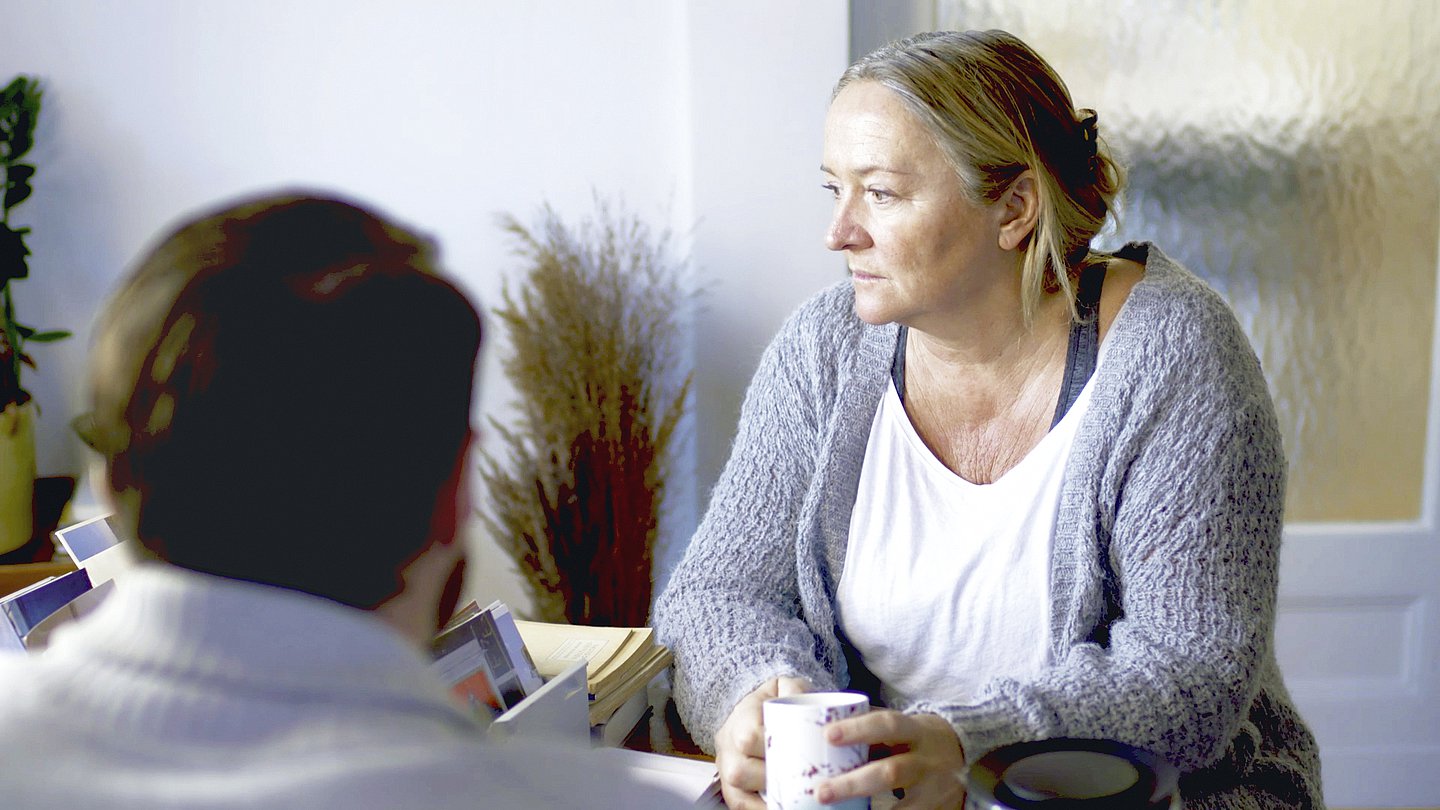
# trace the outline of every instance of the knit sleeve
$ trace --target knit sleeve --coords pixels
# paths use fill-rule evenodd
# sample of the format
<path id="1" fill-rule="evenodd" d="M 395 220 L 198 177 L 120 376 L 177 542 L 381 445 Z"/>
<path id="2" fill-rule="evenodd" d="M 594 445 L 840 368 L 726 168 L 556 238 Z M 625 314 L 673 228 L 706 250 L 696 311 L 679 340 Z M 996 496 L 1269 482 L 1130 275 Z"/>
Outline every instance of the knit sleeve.
<path id="1" fill-rule="evenodd" d="M 1217 763 L 1241 734 L 1271 652 L 1286 470 L 1277 420 L 1257 359 L 1230 311 L 1212 291 L 1197 282 L 1166 290 L 1163 302 L 1154 290 L 1145 291 L 1130 316 L 1145 323 L 1117 337 L 1108 381 L 1092 402 L 1088 435 L 1074 450 L 1097 459 L 1092 468 L 1073 460 L 1068 474 L 1093 475 L 1079 485 L 1092 508 L 1072 510 L 1090 521 L 1069 530 L 1089 534 L 1068 575 L 1107 584 L 1089 601 L 1094 607 L 1109 600 L 1111 616 L 1091 609 L 1094 622 L 1057 646 L 1054 665 L 1030 681 L 996 680 L 979 704 L 911 707 L 941 713 L 956 729 L 969 756 L 1018 740 L 1060 736 L 1113 738 L 1156 751 L 1189 772 Z M 1090 575 L 1086 567 L 1108 569 L 1108 574 Z"/>
<path id="2" fill-rule="evenodd" d="M 815 636 L 800 616 L 797 576 L 797 535 L 802 506 L 816 469 L 824 412 L 834 395 L 833 365 L 826 362 L 826 327 L 841 313 L 833 295 L 814 299 L 791 318 L 764 353 L 746 395 L 731 456 L 712 493 L 709 508 L 655 607 L 655 621 L 660 638 L 675 654 L 675 700 L 686 727 L 705 751 L 713 750 L 713 737 L 737 702 L 768 678 L 783 675 L 804 678 L 818 688 L 834 688 L 834 677 L 817 661 Z"/>

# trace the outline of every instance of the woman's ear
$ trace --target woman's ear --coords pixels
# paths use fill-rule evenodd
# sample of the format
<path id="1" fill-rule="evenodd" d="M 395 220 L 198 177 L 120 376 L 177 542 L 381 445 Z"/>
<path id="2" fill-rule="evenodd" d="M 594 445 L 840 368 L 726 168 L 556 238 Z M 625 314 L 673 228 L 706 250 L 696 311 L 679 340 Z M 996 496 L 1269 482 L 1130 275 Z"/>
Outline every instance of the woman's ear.
<path id="1" fill-rule="evenodd" d="M 1039 209 L 1038 186 L 1033 170 L 1026 169 L 1010 184 L 999 201 L 1001 215 L 998 237 L 999 247 L 1005 250 L 1015 250 L 1023 247 L 1035 229 Z"/>

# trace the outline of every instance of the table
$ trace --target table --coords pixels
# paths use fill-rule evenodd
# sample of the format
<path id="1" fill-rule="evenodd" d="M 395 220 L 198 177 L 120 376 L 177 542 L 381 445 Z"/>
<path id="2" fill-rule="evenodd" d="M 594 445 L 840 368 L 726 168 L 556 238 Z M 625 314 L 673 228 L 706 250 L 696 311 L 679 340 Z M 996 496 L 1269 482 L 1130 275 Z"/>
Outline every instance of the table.
<path id="1" fill-rule="evenodd" d="M 713 757 L 703 752 L 695 742 L 679 717 L 675 702 L 665 691 L 661 700 L 651 706 L 636 727 L 624 741 L 622 747 L 633 750 L 644 751 L 713 762 Z M 888 794 L 871 799 L 871 810 L 890 810 L 900 800 Z M 703 802 L 696 806 L 707 808 L 722 808 L 723 804 L 717 800 Z"/>
<path id="2" fill-rule="evenodd" d="M 701 750 L 691 737 L 681 721 L 674 701 L 666 687 L 648 689 L 651 702 L 635 727 L 620 745 L 622 749 L 666 756 L 655 759 L 676 758 L 666 769 L 681 767 L 686 770 L 703 764 L 708 766 L 706 780 L 710 783 L 697 798 L 694 806 L 699 810 L 724 810 L 724 804 L 720 797 L 714 769 L 714 758 Z"/>
<path id="3" fill-rule="evenodd" d="M 673 698 L 665 692 L 660 700 L 653 702 L 634 729 L 624 740 L 622 747 L 634 750 L 713 761 L 713 757 L 707 754 L 696 744 L 681 720 Z"/>

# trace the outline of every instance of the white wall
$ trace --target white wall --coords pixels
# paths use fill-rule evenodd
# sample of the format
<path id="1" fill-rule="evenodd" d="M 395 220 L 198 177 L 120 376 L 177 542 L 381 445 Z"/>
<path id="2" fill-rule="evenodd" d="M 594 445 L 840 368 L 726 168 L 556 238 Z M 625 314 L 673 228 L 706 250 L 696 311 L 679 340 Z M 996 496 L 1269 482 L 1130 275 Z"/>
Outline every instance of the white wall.
<path id="1" fill-rule="evenodd" d="M 696 221 L 693 254 L 705 286 L 705 309 L 696 322 L 697 361 L 696 416 L 702 428 L 697 435 L 697 466 L 701 508 L 728 455 L 743 393 L 763 349 L 792 309 L 819 289 L 845 276 L 844 262 L 824 249 L 824 234 L 832 200 L 820 187 L 822 124 L 833 85 L 847 64 L 848 4 L 825 0 L 779 3 L 749 0 L 723 3 L 693 2 L 690 13 L 690 84 L 693 180 Z"/>
<path id="2" fill-rule="evenodd" d="M 32 278 L 14 288 L 23 319 L 43 327 L 73 329 L 77 339 L 35 349 L 41 370 L 26 379 L 44 409 L 38 434 L 40 474 L 77 474 L 83 453 L 64 425 L 78 411 L 89 323 L 108 290 L 141 249 L 180 216 L 227 196 L 281 185 L 332 188 L 355 196 L 438 236 L 450 269 L 485 306 L 498 303 L 502 273 L 513 264 L 494 221 L 500 211 L 527 217 L 545 200 L 568 216 L 587 213 L 592 190 L 621 195 L 632 210 L 693 240 L 690 248 L 708 295 L 696 325 L 696 482 L 681 486 L 674 533 L 685 537 L 728 448 L 743 387 L 764 343 L 793 305 L 840 271 L 819 245 L 827 206 L 816 186 L 820 126 L 829 87 L 845 63 L 846 4 L 821 0 L 792 4 L 650 0 L 546 2 L 403 2 L 399 0 L 263 0 L 242 4 L 194 3 L 187 0 L 75 1 L 60 3 L 9 2 L 0 38 L 0 80 L 22 72 L 41 77 L 47 94 L 33 159 L 38 165 L 35 194 L 15 215 L 32 228 Z M 471 592 L 526 605 L 508 560 L 480 539 Z M 493 321 L 482 371 L 478 419 L 503 414 L 512 392 L 497 368 L 503 348 Z"/>

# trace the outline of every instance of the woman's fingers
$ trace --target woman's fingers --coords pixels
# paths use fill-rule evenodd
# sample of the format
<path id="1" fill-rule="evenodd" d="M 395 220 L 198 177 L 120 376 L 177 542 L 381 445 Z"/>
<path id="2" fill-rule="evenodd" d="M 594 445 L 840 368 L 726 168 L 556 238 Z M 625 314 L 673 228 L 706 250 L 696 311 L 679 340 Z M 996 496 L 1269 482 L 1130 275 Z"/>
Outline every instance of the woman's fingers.
<path id="1" fill-rule="evenodd" d="M 757 792 L 764 788 L 765 782 L 764 758 L 753 757 L 732 751 L 717 752 L 716 766 L 723 784 L 730 785 L 751 792 Z"/>
<path id="2" fill-rule="evenodd" d="M 766 802 L 756 793 L 741 791 L 731 787 L 722 782 L 722 797 L 730 810 L 766 810 Z"/>
<path id="3" fill-rule="evenodd" d="M 879 795 L 898 788 L 906 790 L 902 808 L 955 807 L 964 797 L 958 773 L 964 766 L 963 753 L 953 730 L 943 719 L 934 715 L 906 715 L 890 710 L 876 710 L 860 716 L 831 723 L 826 729 L 827 740 L 834 745 L 865 744 L 890 747 L 893 753 L 822 784 L 817 793 L 822 802 L 828 803 L 854 797 Z"/>
<path id="4" fill-rule="evenodd" d="M 932 796 L 917 792 L 914 796 L 908 795 L 893 806 L 893 810 L 929 810 L 933 808 L 948 810 L 960 810 L 964 807 L 965 799 L 964 791 L 956 793 L 948 793 L 943 796 Z M 762 802 L 761 807 L 765 807 Z"/>
<path id="5" fill-rule="evenodd" d="M 917 810 L 933 808 L 958 808 L 963 805 L 964 793 L 960 782 L 954 775 L 942 770 L 930 770 L 921 758 L 913 754 L 898 754 L 893 756 L 871 762 L 853 771 L 826 781 L 817 789 L 817 797 L 823 803 L 832 803 L 858 797 L 870 797 L 888 794 L 897 788 L 904 789 L 904 799 L 894 806 L 899 810 Z"/>
<path id="6" fill-rule="evenodd" d="M 833 745 L 864 744 L 897 748 L 910 744 L 918 733 L 913 717 L 892 710 L 876 709 L 856 716 L 828 723 L 825 730 L 827 741 Z"/>
<path id="7" fill-rule="evenodd" d="M 818 787 L 816 795 L 821 802 L 827 804 L 851 798 L 875 796 L 890 793 L 895 787 L 906 787 L 918 781 L 914 763 L 903 754 L 873 761 L 854 770 L 827 780 Z"/>
<path id="8" fill-rule="evenodd" d="M 739 702 L 716 735 L 716 765 L 721 779 L 722 795 L 730 808 L 753 808 L 763 810 L 764 804 L 758 794 L 765 786 L 763 703 L 770 698 L 802 693 L 810 690 L 809 683 L 802 679 L 783 677 L 767 680 Z"/>
<path id="9" fill-rule="evenodd" d="M 731 743 L 730 748 L 746 757 L 763 759 L 765 753 L 763 721 L 758 708 L 753 712 L 746 712 L 745 717 L 737 717 L 737 721 L 731 729 L 730 738 Z"/>
<path id="10" fill-rule="evenodd" d="M 772 696 L 783 697 L 804 693 L 812 691 L 809 682 L 801 678 L 787 677 L 781 677 L 777 679 L 777 694 Z"/>

